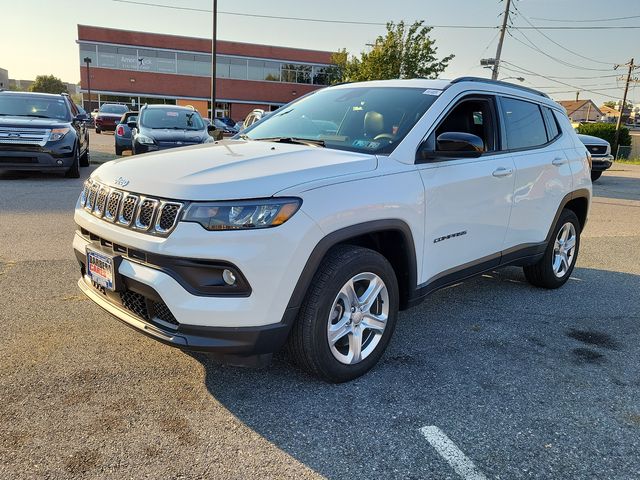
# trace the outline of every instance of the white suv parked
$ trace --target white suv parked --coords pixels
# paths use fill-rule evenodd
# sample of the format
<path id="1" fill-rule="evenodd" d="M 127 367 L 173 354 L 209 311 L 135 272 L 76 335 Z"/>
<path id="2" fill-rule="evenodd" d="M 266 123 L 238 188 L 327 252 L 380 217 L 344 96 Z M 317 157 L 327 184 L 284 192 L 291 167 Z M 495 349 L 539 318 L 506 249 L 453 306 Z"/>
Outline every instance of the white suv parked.
<path id="1" fill-rule="evenodd" d="M 338 85 L 300 98 L 231 140 L 112 161 L 95 170 L 85 185 L 74 214 L 78 228 L 73 243 L 81 268 L 80 289 L 93 301 L 129 325 L 162 342 L 182 348 L 215 352 L 232 361 L 266 358 L 286 344 L 300 366 L 330 381 L 341 382 L 360 376 L 377 363 L 390 340 L 400 311 L 418 303 L 433 291 L 485 271 L 507 265 L 522 265 L 527 279 L 538 287 L 557 288 L 566 282 L 574 268 L 591 198 L 590 159 L 561 107 L 538 91 L 473 77 L 454 80 L 394 80 Z"/>

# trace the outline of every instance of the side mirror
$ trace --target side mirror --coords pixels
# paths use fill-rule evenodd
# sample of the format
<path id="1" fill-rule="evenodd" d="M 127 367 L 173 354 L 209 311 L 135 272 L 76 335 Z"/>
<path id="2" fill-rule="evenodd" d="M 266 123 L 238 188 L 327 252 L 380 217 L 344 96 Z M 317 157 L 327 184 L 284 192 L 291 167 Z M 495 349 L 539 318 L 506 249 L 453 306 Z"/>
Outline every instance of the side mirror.
<path id="1" fill-rule="evenodd" d="M 215 139 L 213 140 L 222 140 L 223 138 L 223 131 L 218 129 L 213 125 L 208 125 L 207 128 L 208 133 Z"/>
<path id="2" fill-rule="evenodd" d="M 435 150 L 428 144 L 433 142 L 424 142 L 418 152 L 418 160 L 432 160 L 446 158 L 476 158 L 481 156 L 485 151 L 484 141 L 479 136 L 463 132 L 446 132 L 441 134 L 437 137 L 435 142 L 436 146 Z"/>
<path id="3" fill-rule="evenodd" d="M 87 115 L 85 114 L 79 114 L 73 118 L 74 122 L 79 122 L 77 123 L 85 122 L 87 119 Z"/>

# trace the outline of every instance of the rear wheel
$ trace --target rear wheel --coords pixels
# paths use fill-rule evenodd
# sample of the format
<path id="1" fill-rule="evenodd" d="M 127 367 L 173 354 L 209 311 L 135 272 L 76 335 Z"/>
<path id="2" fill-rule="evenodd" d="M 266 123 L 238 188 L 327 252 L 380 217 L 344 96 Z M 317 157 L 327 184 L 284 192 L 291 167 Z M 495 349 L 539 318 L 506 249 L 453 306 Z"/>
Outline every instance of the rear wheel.
<path id="1" fill-rule="evenodd" d="M 115 154 L 118 156 L 122 156 L 123 152 L 123 148 L 117 145 L 115 147 Z"/>
<path id="2" fill-rule="evenodd" d="M 334 248 L 326 256 L 312 282 L 289 340 L 289 349 L 296 363 L 308 371 L 330 382 L 345 382 L 363 375 L 377 363 L 387 346 L 393 333 L 398 313 L 398 285 L 394 270 L 385 257 L 370 249 L 346 245 Z"/>
<path id="3" fill-rule="evenodd" d="M 601 171 L 593 171 L 592 169 L 591 174 L 591 178 L 592 182 L 594 182 L 600 178 L 603 172 Z"/>
<path id="4" fill-rule="evenodd" d="M 101 133 L 101 129 L 97 127 L 95 129 L 95 133 L 98 134 L 100 134 Z"/>
<path id="5" fill-rule="evenodd" d="M 564 209 L 561 213 L 543 257 L 540 261 L 533 265 L 524 267 L 524 273 L 529 283 L 539 287 L 551 289 L 558 288 L 566 283 L 572 273 L 577 259 L 580 243 L 580 226 L 578 218 L 572 210 Z"/>
<path id="6" fill-rule="evenodd" d="M 76 146 L 74 153 L 74 158 L 73 162 L 71 166 L 65 173 L 65 177 L 70 178 L 80 178 L 80 163 L 79 146 Z"/>

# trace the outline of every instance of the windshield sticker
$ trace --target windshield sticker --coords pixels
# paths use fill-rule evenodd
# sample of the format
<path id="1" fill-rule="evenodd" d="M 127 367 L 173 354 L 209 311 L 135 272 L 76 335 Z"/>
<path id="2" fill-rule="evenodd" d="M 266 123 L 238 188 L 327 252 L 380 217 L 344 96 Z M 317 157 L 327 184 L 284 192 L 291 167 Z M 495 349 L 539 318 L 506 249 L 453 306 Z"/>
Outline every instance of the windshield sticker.
<path id="1" fill-rule="evenodd" d="M 173 117 L 178 117 L 179 115 L 179 113 L 177 112 L 169 111 L 165 113 L 167 114 L 165 115 Z"/>
<path id="2" fill-rule="evenodd" d="M 442 92 L 441 90 L 431 89 L 427 89 L 422 93 L 426 95 L 439 96 Z"/>
<path id="3" fill-rule="evenodd" d="M 377 149 L 380 145 L 380 142 L 371 141 L 365 140 L 356 140 L 353 142 L 353 146 L 359 148 L 373 149 Z"/>

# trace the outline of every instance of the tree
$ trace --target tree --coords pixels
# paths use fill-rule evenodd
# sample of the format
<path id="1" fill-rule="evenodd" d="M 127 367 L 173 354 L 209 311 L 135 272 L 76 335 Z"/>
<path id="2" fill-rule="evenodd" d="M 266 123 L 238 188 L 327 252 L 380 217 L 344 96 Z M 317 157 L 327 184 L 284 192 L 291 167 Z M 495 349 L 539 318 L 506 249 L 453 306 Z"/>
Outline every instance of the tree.
<path id="1" fill-rule="evenodd" d="M 52 75 L 38 75 L 33 83 L 29 89 L 31 92 L 52 93 L 58 94 L 63 93 L 67 93 L 67 89 L 65 84 L 58 78 Z"/>
<path id="2" fill-rule="evenodd" d="M 398 23 L 390 22 L 386 25 L 387 35 L 377 37 L 369 52 L 361 52 L 360 57 L 350 56 L 345 49 L 340 50 L 331 57 L 335 67 L 330 76 L 330 83 L 336 83 L 342 81 L 359 81 L 404 78 L 435 78 L 445 70 L 454 55 L 447 56 L 439 60 L 436 56 L 437 48 L 433 39 L 428 35 L 433 28 L 424 26 L 424 21 L 416 21 L 410 26 L 406 26 L 403 20 Z"/>

